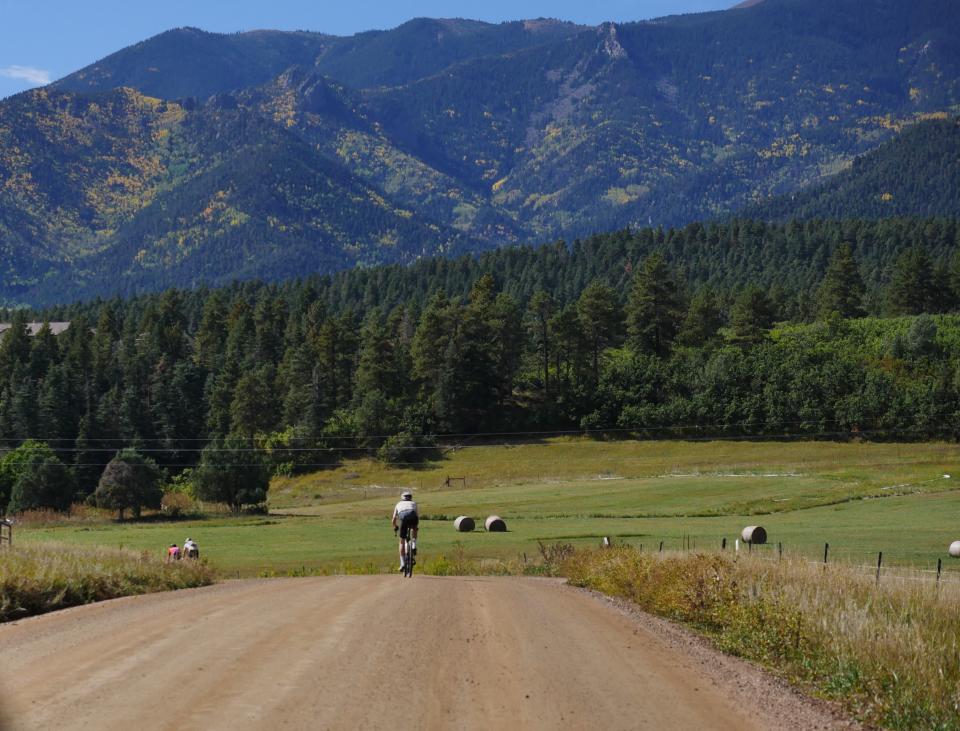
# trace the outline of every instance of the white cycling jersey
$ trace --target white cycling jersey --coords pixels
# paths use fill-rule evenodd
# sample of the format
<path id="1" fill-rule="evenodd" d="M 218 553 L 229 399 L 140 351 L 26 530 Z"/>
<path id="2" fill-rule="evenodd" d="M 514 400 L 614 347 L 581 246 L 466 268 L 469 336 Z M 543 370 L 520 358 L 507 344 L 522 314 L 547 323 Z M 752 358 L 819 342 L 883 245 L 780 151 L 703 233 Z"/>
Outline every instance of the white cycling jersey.
<path id="1" fill-rule="evenodd" d="M 418 509 L 416 502 L 409 500 L 402 500 L 396 504 L 392 517 L 396 517 L 408 512 L 412 512 L 417 513 Z"/>

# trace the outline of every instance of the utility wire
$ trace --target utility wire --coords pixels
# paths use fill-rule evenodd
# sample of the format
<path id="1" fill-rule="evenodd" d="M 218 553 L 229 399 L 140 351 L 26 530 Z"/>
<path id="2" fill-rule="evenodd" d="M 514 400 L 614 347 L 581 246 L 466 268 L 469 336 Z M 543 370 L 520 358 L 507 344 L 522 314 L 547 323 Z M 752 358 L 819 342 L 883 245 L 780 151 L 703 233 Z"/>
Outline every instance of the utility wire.
<path id="1" fill-rule="evenodd" d="M 765 426 L 767 422 L 755 421 L 720 424 L 657 426 L 651 427 L 565 430 L 416 434 L 412 438 L 428 438 L 440 440 L 463 439 L 475 439 L 485 437 L 511 437 L 588 436 L 594 434 L 624 434 L 677 432 L 711 430 L 727 430 L 757 426 Z M 805 431 L 772 433 L 756 432 L 750 434 L 716 435 L 711 434 L 700 438 L 681 434 L 683 439 L 758 439 L 828 437 L 854 437 L 881 434 L 929 434 L 939 432 L 953 432 L 958 428 L 954 425 L 941 425 L 935 428 L 923 427 L 896 427 L 852 430 L 848 429 L 815 432 Z M 91 442 L 119 442 L 130 443 L 138 441 L 155 442 L 170 440 L 180 442 L 211 442 L 216 440 L 208 437 L 98 437 L 90 437 Z M 354 435 L 326 435 L 309 439 L 320 441 L 343 440 L 369 440 L 386 439 L 396 436 L 395 434 L 358 434 Z M 53 437 L 31 436 L 27 437 L 0 437 L 0 442 L 20 442 L 29 439 L 46 442 L 76 441 L 76 437 Z M 777 427 L 815 424 L 838 424 L 836 420 L 814 421 L 777 422 Z M 307 437 L 293 437 L 294 440 L 305 441 Z"/>
<path id="2" fill-rule="evenodd" d="M 529 436 L 558 436 L 625 433 L 658 433 L 666 431 L 678 431 L 716 429 L 730 429 L 752 427 L 767 427 L 769 422 L 762 420 L 701 424 L 671 425 L 636 427 L 616 427 L 597 429 L 568 429 L 438 433 L 426 435 L 422 434 L 415 436 L 428 436 L 447 439 L 458 438 Z M 856 435 L 880 432 L 907 432 L 916 431 L 926 433 L 931 429 L 917 427 L 911 428 L 891 427 L 866 430 L 843 429 L 833 432 L 821 432 L 849 435 Z M 843 423 L 835 419 L 809 419 L 805 420 L 779 421 L 775 423 L 775 427 L 811 425 L 835 425 Z M 326 435 L 321 438 L 327 440 L 372 439 L 387 439 L 395 434 L 364 434 L 346 435 Z M 130 441 L 131 437 L 98 437 L 93 441 Z M 71 437 L 31 437 L 43 441 L 73 441 Z M 212 441 L 208 437 L 169 437 L 183 441 Z M 138 437 L 150 441 L 156 441 L 168 437 Z M 0 441 L 18 440 L 14 437 L 0 437 Z M 955 428 L 951 425 L 940 428 Z"/>

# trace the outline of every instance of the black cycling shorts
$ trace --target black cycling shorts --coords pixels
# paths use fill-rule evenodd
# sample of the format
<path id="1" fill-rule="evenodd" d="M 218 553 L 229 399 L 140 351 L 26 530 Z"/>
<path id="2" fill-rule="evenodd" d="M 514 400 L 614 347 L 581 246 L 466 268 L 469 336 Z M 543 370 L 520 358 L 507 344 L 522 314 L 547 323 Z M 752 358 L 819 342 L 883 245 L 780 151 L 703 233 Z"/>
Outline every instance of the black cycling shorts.
<path id="1" fill-rule="evenodd" d="M 400 538 L 406 540 L 410 538 L 409 530 L 418 528 L 419 522 L 419 518 L 417 513 L 411 511 L 409 512 L 398 515 L 399 529 L 399 534 Z"/>

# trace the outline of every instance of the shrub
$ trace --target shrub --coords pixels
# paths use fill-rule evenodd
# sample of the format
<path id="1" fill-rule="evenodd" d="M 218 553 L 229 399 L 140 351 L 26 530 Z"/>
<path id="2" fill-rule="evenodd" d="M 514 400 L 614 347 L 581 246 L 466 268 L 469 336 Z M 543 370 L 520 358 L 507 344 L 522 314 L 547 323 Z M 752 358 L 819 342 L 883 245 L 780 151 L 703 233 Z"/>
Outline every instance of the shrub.
<path id="1" fill-rule="evenodd" d="M 171 491 L 164 494 L 161 500 L 161 511 L 166 515 L 172 518 L 179 518 L 196 513 L 196 502 L 185 493 Z"/>
<path id="2" fill-rule="evenodd" d="M 377 452 L 377 458 L 386 463 L 395 465 L 404 464 L 418 464 L 429 460 L 439 455 L 434 438 L 429 435 L 414 434 L 406 430 L 387 438 Z"/>

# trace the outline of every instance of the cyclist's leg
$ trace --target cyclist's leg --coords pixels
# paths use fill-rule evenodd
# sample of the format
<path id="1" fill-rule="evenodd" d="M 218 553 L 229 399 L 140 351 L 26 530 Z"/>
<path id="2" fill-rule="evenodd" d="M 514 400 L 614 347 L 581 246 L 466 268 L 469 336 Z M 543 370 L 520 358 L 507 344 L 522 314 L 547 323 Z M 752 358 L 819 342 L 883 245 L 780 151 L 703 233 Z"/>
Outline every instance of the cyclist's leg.
<path id="1" fill-rule="evenodd" d="M 410 549 L 411 556 L 416 556 L 417 550 L 417 542 L 419 526 L 419 516 L 415 513 L 414 513 L 408 517 L 405 522 L 408 528 L 410 540 L 411 540 Z"/>

